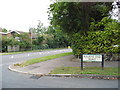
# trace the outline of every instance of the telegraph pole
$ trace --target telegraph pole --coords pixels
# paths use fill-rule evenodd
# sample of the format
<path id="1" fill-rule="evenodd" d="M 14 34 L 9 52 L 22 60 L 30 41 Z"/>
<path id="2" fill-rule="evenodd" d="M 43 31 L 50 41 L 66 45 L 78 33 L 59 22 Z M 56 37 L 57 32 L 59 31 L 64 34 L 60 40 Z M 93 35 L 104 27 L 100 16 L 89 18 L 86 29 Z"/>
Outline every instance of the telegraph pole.
<path id="1" fill-rule="evenodd" d="M 32 29 L 33 28 L 29 27 L 29 30 L 31 42 L 31 51 L 32 49 Z"/>

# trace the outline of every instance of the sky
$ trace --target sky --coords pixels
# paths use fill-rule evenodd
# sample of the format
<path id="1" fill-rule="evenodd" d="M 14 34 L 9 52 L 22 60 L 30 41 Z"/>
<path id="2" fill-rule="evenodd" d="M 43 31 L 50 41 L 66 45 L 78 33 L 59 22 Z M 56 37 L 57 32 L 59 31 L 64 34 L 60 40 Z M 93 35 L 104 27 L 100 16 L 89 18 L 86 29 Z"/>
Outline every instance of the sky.
<path id="1" fill-rule="evenodd" d="M 39 19 L 43 24 L 43 25 L 47 27 L 48 25 L 49 27 L 48 13 L 47 13 L 50 3 L 53 3 L 49 1 L 51 0 L 0 0 L 0 27 L 5 28 L 8 30 L 15 30 L 28 32 L 30 27 L 36 27 L 38 23 Z"/>
<path id="2" fill-rule="evenodd" d="M 47 27 L 48 25 L 49 27 L 48 12 L 47 14 L 48 8 L 51 2 L 49 1 L 51 0 L 0 0 L 0 27 L 5 28 L 8 30 L 15 30 L 28 32 L 29 31 L 29 27 L 36 27 L 38 23 L 39 19 L 43 24 L 43 25 Z"/>

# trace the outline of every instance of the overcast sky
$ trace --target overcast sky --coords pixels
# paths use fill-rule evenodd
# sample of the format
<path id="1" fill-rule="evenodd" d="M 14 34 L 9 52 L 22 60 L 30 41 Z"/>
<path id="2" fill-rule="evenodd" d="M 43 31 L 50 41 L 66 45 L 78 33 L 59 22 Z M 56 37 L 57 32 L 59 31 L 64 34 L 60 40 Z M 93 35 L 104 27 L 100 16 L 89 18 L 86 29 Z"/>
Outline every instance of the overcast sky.
<path id="1" fill-rule="evenodd" d="M 38 20 L 42 20 L 40 21 L 45 25 L 43 26 L 48 26 L 49 24 L 47 11 L 50 4 L 51 3 L 50 0 L 0 0 L 0 27 L 5 28 L 9 30 L 14 30 L 25 31 L 29 31 L 29 27 L 32 27 L 37 25 L 38 21 Z"/>
<path id="2" fill-rule="evenodd" d="M 51 0 L 0 0 L 0 27 L 5 28 L 8 30 L 12 30 L 25 31 L 29 31 L 29 27 L 36 27 L 38 23 L 38 20 L 42 20 L 41 21 L 44 25 L 45 26 L 49 26 L 48 15 L 47 13 L 48 9 L 49 6 L 51 2 L 49 1 Z"/>

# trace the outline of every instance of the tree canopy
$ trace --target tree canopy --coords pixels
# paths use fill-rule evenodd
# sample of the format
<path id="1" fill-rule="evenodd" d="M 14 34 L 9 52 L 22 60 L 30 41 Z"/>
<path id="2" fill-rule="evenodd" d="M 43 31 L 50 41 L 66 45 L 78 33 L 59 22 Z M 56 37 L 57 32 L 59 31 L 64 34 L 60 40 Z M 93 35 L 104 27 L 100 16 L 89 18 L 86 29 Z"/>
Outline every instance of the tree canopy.
<path id="1" fill-rule="evenodd" d="M 112 20 L 110 17 L 109 13 L 112 9 L 112 2 L 56 2 L 52 4 L 51 3 L 49 11 L 50 15 L 49 19 L 51 20 L 51 24 L 55 29 L 55 27 L 59 27 L 59 29 L 68 34 L 72 47 L 73 51 L 75 55 L 78 55 L 82 53 L 119 53 L 120 51 L 120 45 L 119 40 L 120 42 L 120 35 L 119 37 L 120 32 L 119 28 L 120 26 L 120 22 L 119 24 L 116 20 Z"/>
<path id="2" fill-rule="evenodd" d="M 111 7 L 111 3 L 107 3 L 103 2 L 105 3 L 88 2 L 57 2 L 55 3 L 50 5 L 50 10 L 49 10 L 50 12 L 48 13 L 52 14 L 49 18 L 51 21 L 51 23 L 54 27 L 59 26 L 60 26 L 60 29 L 68 34 L 80 32 L 85 32 L 89 31 L 89 28 L 90 22 L 95 21 L 100 21 L 103 17 L 108 16 L 108 13 Z"/>

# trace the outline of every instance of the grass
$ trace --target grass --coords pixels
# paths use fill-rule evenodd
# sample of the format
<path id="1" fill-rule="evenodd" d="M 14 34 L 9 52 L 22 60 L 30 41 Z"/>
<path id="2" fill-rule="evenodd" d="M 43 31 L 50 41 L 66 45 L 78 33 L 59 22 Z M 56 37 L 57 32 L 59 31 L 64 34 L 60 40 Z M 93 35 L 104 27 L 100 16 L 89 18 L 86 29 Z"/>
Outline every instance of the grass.
<path id="1" fill-rule="evenodd" d="M 66 56 L 74 54 L 71 52 L 67 52 L 69 53 L 64 53 L 53 55 L 42 57 L 29 60 L 26 61 L 21 64 L 15 64 L 15 66 L 19 66 L 23 67 L 26 66 L 37 63 L 44 61 L 53 59 Z"/>
<path id="2" fill-rule="evenodd" d="M 2 53 L 0 53 L 0 55 L 5 55 L 18 54 L 30 52 L 34 52 L 47 51 L 59 49 L 65 49 L 63 48 L 56 48 L 54 49 L 46 49 L 34 50 L 26 51 L 14 52 Z"/>
<path id="3" fill-rule="evenodd" d="M 85 67 L 84 70 L 81 70 L 80 67 L 60 67 L 58 68 L 57 68 L 50 73 L 51 74 L 90 74 L 103 75 L 118 75 L 118 68 L 116 67 L 105 67 L 103 71 L 101 68 L 102 67 Z"/>

